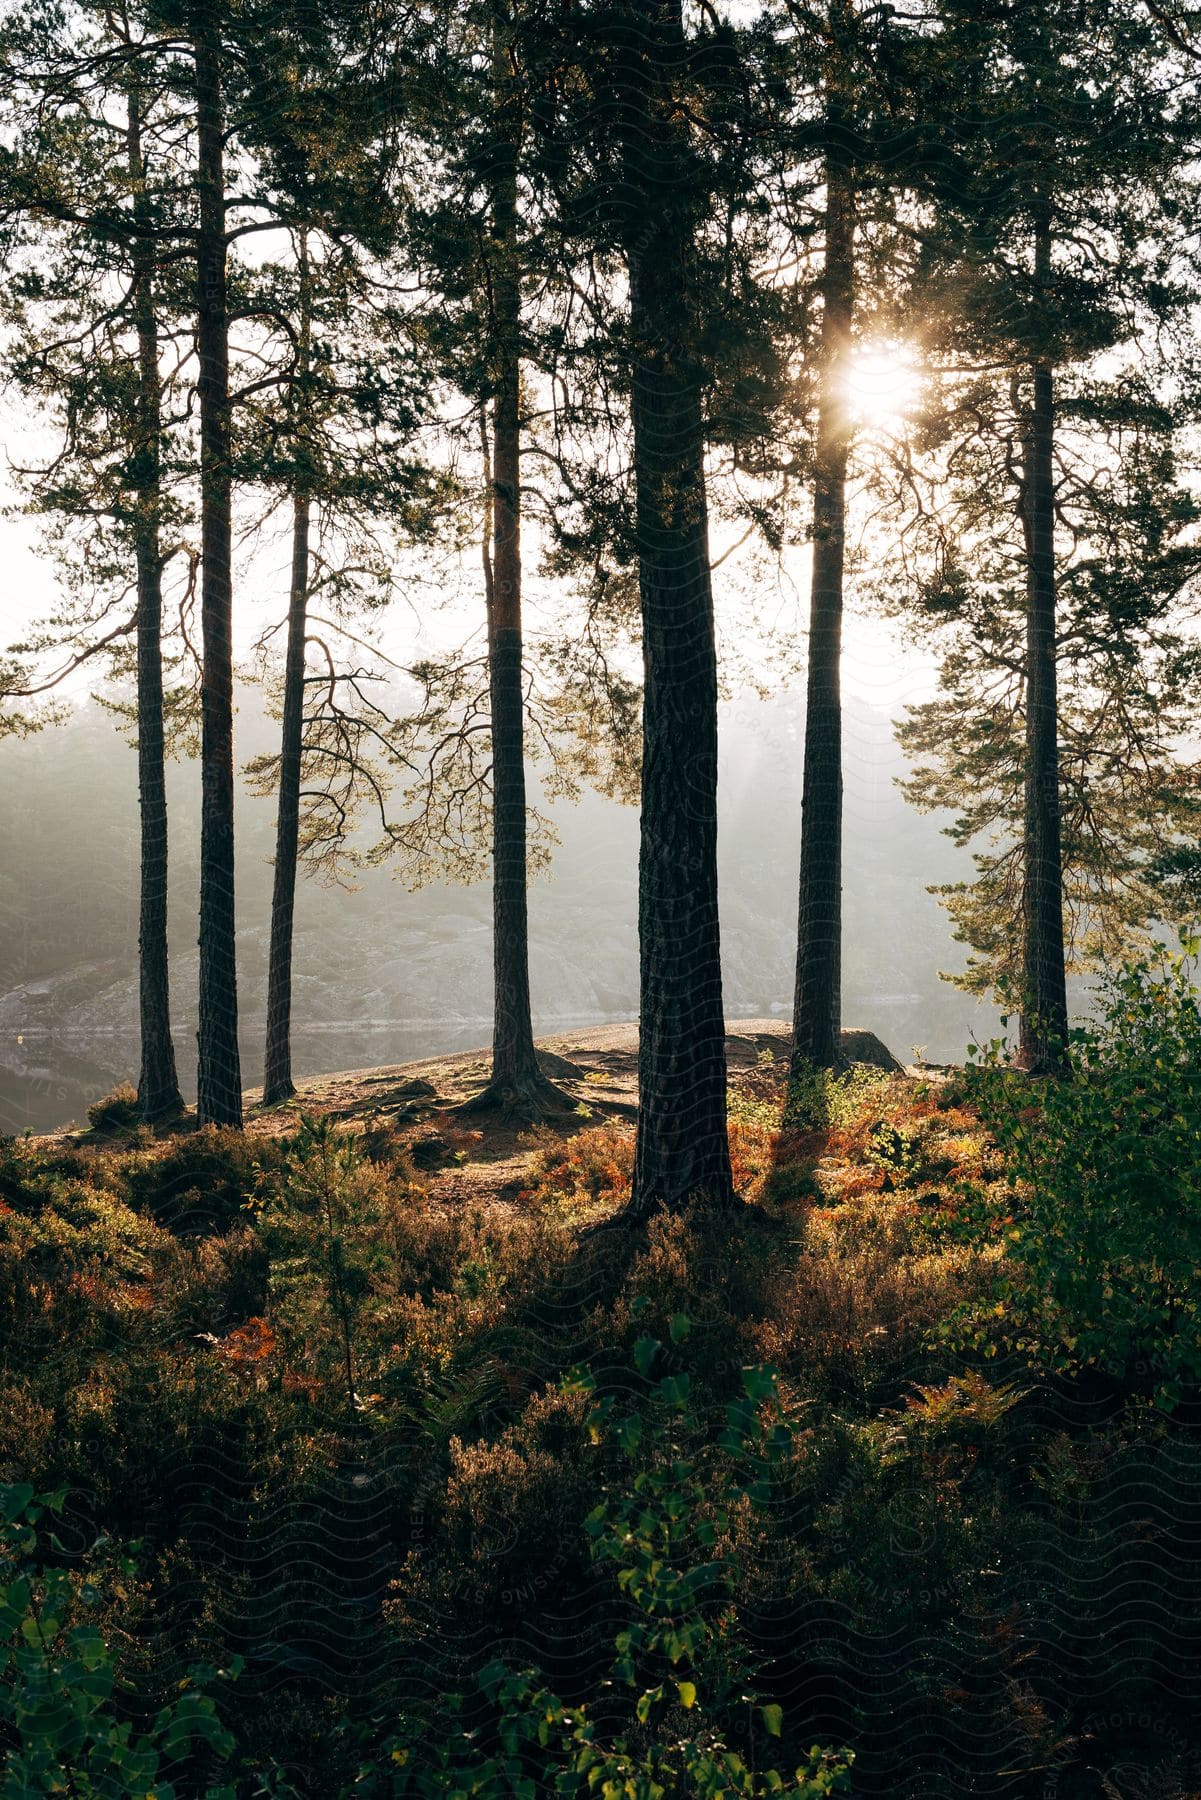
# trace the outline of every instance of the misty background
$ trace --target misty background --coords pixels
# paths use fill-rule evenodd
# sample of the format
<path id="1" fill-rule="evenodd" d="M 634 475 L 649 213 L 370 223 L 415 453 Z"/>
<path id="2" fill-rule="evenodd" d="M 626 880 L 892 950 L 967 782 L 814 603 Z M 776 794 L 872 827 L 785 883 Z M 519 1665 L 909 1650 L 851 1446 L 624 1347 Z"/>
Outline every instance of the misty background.
<path id="1" fill-rule="evenodd" d="M 137 1073 L 137 760 L 108 712 L 91 702 L 78 705 L 68 723 L 0 746 L 0 808 L 4 848 L 0 877 L 0 1132 L 42 1131 L 83 1116 L 88 1103 Z M 354 891 L 305 879 L 297 897 L 293 1066 L 299 1077 L 484 1046 L 491 1022 L 491 923 L 489 885 L 433 885 L 413 895 L 384 867 L 362 871 Z M 903 767 L 888 712 L 852 694 L 846 716 L 844 1024 L 875 1030 L 903 1061 L 920 1045 L 932 1061 L 961 1060 L 969 1039 L 992 1033 L 997 1015 L 938 978 L 964 960 L 927 885 L 970 873 L 970 858 L 941 834 L 942 821 L 913 812 L 894 784 Z M 765 701 L 747 694 L 723 705 L 719 839 L 725 1003 L 727 1019 L 790 1015 L 795 948 L 803 705 L 800 691 Z M 550 870 L 533 881 L 530 898 L 532 992 L 537 1034 L 637 1017 L 637 810 L 588 793 L 579 804 L 551 807 L 560 840 Z M 261 1081 L 275 802 L 239 789 L 238 944 L 244 1082 Z M 199 766 L 185 761 L 169 765 L 173 1022 L 185 1096 L 194 1099 Z M 241 690 L 237 764 L 275 746 L 278 732 L 255 689 Z"/>

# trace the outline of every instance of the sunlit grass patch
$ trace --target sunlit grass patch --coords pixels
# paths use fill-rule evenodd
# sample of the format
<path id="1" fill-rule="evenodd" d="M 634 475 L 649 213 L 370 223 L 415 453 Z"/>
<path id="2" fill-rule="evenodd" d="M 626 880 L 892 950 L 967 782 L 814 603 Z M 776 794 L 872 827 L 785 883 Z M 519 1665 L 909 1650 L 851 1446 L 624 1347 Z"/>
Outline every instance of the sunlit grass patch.
<path id="1" fill-rule="evenodd" d="M 869 1193 L 855 1200 L 810 1208 L 805 1217 L 800 1252 L 791 1266 L 777 1268 L 756 1340 L 760 1355 L 804 1377 L 810 1392 L 831 1395 L 861 1393 L 883 1377 L 916 1368 L 930 1352 L 929 1333 L 944 1316 L 965 1302 L 980 1300 L 994 1288 L 1000 1247 L 977 1248 L 960 1243 L 931 1244 L 921 1206 L 911 1197 Z"/>
<path id="2" fill-rule="evenodd" d="M 529 1179 L 516 1197 L 519 1201 L 537 1206 L 561 1208 L 568 1215 L 614 1209 L 628 1200 L 633 1173 L 635 1133 L 632 1126 L 611 1122 L 584 1129 L 565 1140 L 555 1139 L 534 1151 Z"/>

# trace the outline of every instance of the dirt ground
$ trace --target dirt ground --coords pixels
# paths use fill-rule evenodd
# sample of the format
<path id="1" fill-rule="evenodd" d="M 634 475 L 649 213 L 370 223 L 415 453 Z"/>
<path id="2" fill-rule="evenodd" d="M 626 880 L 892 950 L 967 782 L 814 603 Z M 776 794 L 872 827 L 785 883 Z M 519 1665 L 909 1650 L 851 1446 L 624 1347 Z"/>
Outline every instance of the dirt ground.
<path id="1" fill-rule="evenodd" d="M 276 1130 L 286 1112 L 314 1111 L 351 1121 L 383 1123 L 416 1104 L 442 1108 L 458 1106 L 484 1088 L 490 1070 L 489 1052 L 481 1050 L 361 1070 L 352 1070 L 299 1082 L 296 1098 L 282 1107 L 262 1109 L 259 1090 L 247 1090 L 248 1128 Z M 637 1025 L 625 1023 L 587 1029 L 540 1040 L 539 1051 L 544 1071 L 571 1099 L 604 1116 L 628 1111 L 632 1117 L 637 1095 Z M 767 1051 L 775 1058 L 785 1058 L 788 1027 L 782 1020 L 757 1019 L 731 1023 L 726 1041 L 730 1073 L 758 1065 Z"/>
<path id="2" fill-rule="evenodd" d="M 290 1131 L 302 1115 L 333 1117 L 355 1132 L 382 1133 L 407 1150 L 439 1200 L 449 1204 L 504 1203 L 526 1184 L 532 1157 L 550 1133 L 564 1140 L 592 1125 L 635 1120 L 637 1093 L 637 1025 L 624 1023 L 573 1031 L 539 1041 L 541 1068 L 565 1096 L 561 1110 L 542 1121 L 509 1117 L 496 1112 L 462 1114 L 459 1109 L 485 1088 L 491 1067 L 487 1049 L 335 1073 L 300 1081 L 294 1099 L 270 1108 L 262 1106 L 260 1088 L 245 1091 L 247 1134 L 268 1136 Z M 762 1018 L 731 1022 L 725 1040 L 731 1092 L 776 1099 L 781 1095 L 787 1068 L 790 1025 L 782 1019 Z M 47 1146 L 112 1147 L 113 1138 L 74 1130 L 42 1140 Z M 163 1128 L 163 1137 L 195 1126 L 190 1117 Z"/>
<path id="3" fill-rule="evenodd" d="M 386 1129 L 407 1146 L 440 1200 L 452 1204 L 502 1201 L 525 1184 L 532 1155 L 531 1121 L 492 1114 L 461 1117 L 454 1111 L 484 1088 L 490 1071 L 490 1054 L 483 1050 L 341 1073 L 299 1082 L 296 1098 L 282 1106 L 262 1108 L 258 1089 L 247 1092 L 247 1131 L 265 1134 L 278 1132 L 303 1113 L 331 1116 L 363 1131 Z M 562 1114 L 546 1119 L 541 1130 L 566 1139 L 586 1127 L 614 1120 L 635 1120 L 637 1092 L 637 1025 L 628 1023 L 578 1030 L 539 1041 L 541 1067 L 569 1101 Z M 756 1019 L 731 1023 L 726 1042 L 731 1087 L 778 1085 L 786 1066 L 788 1025 L 777 1019 Z"/>

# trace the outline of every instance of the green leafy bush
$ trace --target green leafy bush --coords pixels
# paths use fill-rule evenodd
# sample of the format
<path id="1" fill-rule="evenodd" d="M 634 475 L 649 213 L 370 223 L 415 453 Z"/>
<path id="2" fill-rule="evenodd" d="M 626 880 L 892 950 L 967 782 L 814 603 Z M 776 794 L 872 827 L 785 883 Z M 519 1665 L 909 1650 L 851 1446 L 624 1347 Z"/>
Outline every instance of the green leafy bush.
<path id="1" fill-rule="evenodd" d="M 669 1373 L 652 1382 L 644 1404 L 622 1413 L 613 1395 L 597 1399 L 587 1420 L 592 1440 L 618 1450 L 620 1465 L 586 1522 L 595 1561 L 613 1567 L 618 1589 L 633 1610 L 630 1622 L 616 1635 L 604 1724 L 588 1704 L 570 1705 L 545 1686 L 535 1670 L 513 1671 L 494 1661 L 479 1676 L 480 1689 L 494 1715 L 495 1748 L 482 1752 L 478 1733 L 463 1728 L 464 1697 L 452 1694 L 426 1730 L 402 1730 L 388 1747 L 389 1761 L 361 1771 L 357 1791 L 372 1795 L 534 1800 L 539 1793 L 653 1800 L 725 1800 L 776 1795 L 815 1800 L 844 1791 L 851 1755 L 812 1746 L 789 1774 L 759 1763 L 753 1751 L 783 1737 L 783 1710 L 754 1693 L 752 1660 L 739 1634 L 735 1609 L 736 1564 L 726 1548 L 733 1510 L 770 1504 L 772 1472 L 791 1448 L 791 1434 L 780 1413 L 774 1369 L 747 1367 L 741 1397 L 729 1403 L 716 1454 L 704 1461 L 684 1446 L 707 1438 L 687 1372 Z M 635 1346 L 634 1363 L 643 1384 L 668 1353 L 657 1340 L 643 1336 Z M 736 1715 L 750 1732 L 745 1756 L 728 1741 Z M 565 1380 L 568 1390 L 594 1393 L 593 1376 L 578 1370 Z M 677 1314 L 670 1330 L 676 1343 L 688 1336 L 691 1321 Z"/>
<path id="2" fill-rule="evenodd" d="M 152 1270 L 156 1228 L 110 1193 L 55 1174 L 17 1208 L 0 1202 L 0 1353 L 20 1367 L 55 1345 L 62 1345 L 72 1357 L 125 1342 L 130 1328 L 130 1301 L 145 1292 L 144 1282 Z"/>
<path id="3" fill-rule="evenodd" d="M 1122 1379 L 1151 1378 L 1161 1401 L 1172 1405 L 1184 1387 L 1201 1381 L 1201 1297 L 1196 1280 L 1201 1261 L 1201 1013 L 1192 977 L 1201 941 L 1184 935 L 1180 955 L 1158 946 L 1158 961 L 1132 961 L 1101 985 L 1099 1019 L 1071 1033 L 1071 1078 L 1035 1084 L 1010 1066 L 1003 1044 L 992 1044 L 973 1073 L 972 1096 L 1007 1160 L 1011 1210 L 1004 1227 L 1013 1262 L 999 1298 L 1011 1315 L 1017 1347 L 1045 1355 L 1066 1370 L 1091 1365 Z"/>
<path id="4" fill-rule="evenodd" d="M 206 1127 L 177 1139 L 165 1155 L 150 1155 L 129 1170 L 128 1181 L 132 1204 L 149 1213 L 158 1223 L 176 1231 L 225 1233 L 243 1215 L 248 1198 L 254 1193 L 263 1161 L 278 1156 L 270 1142 L 248 1140 L 241 1132 L 214 1127 Z"/>
<path id="5" fill-rule="evenodd" d="M 63 1507 L 64 1493 L 37 1497 L 29 1484 L 0 1486 L 0 1725 L 4 1744 L 0 1791 L 3 1800 L 30 1800 L 34 1796 L 71 1794 L 83 1800 L 125 1800 L 134 1794 L 147 1800 L 173 1800 L 181 1790 L 163 1773 L 188 1759 L 190 1776 L 196 1773 L 195 1755 L 207 1752 L 209 1763 L 223 1764 L 233 1752 L 233 1739 L 220 1723 L 213 1700 L 203 1689 L 215 1677 L 211 1668 L 192 1669 L 169 1704 L 160 1709 L 148 1732 L 139 1736 L 115 1706 L 116 1670 L 113 1655 L 98 1628 L 85 1620 L 102 1598 L 101 1579 L 38 1563 L 38 1525 Z M 203 1792 L 206 1800 L 235 1800 L 232 1785 L 198 1785 L 190 1778 L 187 1792 Z M 132 1566 L 122 1562 L 120 1572 L 128 1577 Z"/>
<path id="6" fill-rule="evenodd" d="M 387 1180 L 376 1165 L 365 1158 L 356 1140 L 327 1119 L 304 1119 L 286 1150 L 279 1182 L 264 1195 L 258 1211 L 273 1263 L 272 1295 L 281 1324 L 299 1341 L 309 1341 L 323 1377 L 352 1413 L 362 1405 L 356 1349 L 360 1324 L 373 1294 L 373 1277 L 387 1261 L 381 1238 L 387 1207 Z"/>
<path id="7" fill-rule="evenodd" d="M 848 1124 L 870 1098 L 887 1095 L 896 1085 L 885 1070 L 857 1064 L 847 1069 L 831 1070 L 807 1064 L 790 1074 L 783 1105 L 783 1124 L 798 1130 L 842 1127 Z"/>

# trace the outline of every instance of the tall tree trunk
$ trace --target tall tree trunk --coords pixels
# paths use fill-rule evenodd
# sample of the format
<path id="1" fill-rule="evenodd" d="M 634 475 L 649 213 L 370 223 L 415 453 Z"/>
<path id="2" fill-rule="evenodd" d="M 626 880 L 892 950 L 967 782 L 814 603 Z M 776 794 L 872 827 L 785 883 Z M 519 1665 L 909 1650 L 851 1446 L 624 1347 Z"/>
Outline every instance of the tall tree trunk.
<path id="1" fill-rule="evenodd" d="M 492 748 L 493 838 L 494 1019 L 491 1085 L 495 1097 L 503 1102 L 538 1101 L 550 1085 L 539 1072 L 533 1040 L 528 966 L 527 823 L 524 754 L 523 650 L 521 608 L 518 389 L 517 357 L 505 357 L 501 389 L 493 405 L 492 606 L 489 634 L 489 670 Z"/>
<path id="2" fill-rule="evenodd" d="M 201 1123 L 242 1126 L 235 943 L 230 418 L 222 92 L 219 43 L 210 0 L 199 0 L 194 48 L 197 98 L 199 229 L 197 244 L 197 338 L 201 447 L 202 791 L 199 947 L 198 1116 Z"/>
<path id="3" fill-rule="evenodd" d="M 703 1193 L 726 1203 L 733 1198 L 726 1115 L 726 1071 L 717 892 L 717 672 L 707 524 L 700 372 L 693 360 L 695 228 L 681 160 L 683 128 L 672 90 L 686 59 L 680 0 L 636 0 L 626 55 L 628 82 L 623 151 L 627 189 L 635 209 L 628 246 L 636 514 L 645 677 L 639 887 L 640 981 L 639 1114 L 631 1212 L 637 1217 Z"/>
<path id="4" fill-rule="evenodd" d="M 839 1063 L 841 1015 L 842 769 L 841 673 L 846 483 L 850 438 L 845 376 L 854 304 L 854 197 L 846 146 L 838 134 L 838 117 L 834 113 L 826 169 L 826 225 L 821 352 L 822 369 L 815 466 L 813 551 L 803 783 L 797 963 L 794 1008 L 793 1075 L 808 1067 L 834 1068 Z"/>
<path id="5" fill-rule="evenodd" d="M 135 546 L 138 603 L 136 633 L 140 847 L 139 974 L 140 1070 L 138 1088 L 138 1116 L 147 1123 L 178 1114 L 183 1109 L 171 1031 L 167 920 L 168 886 L 168 830 L 165 773 L 162 650 L 162 564 L 159 524 L 161 465 L 161 395 L 154 285 L 155 252 L 149 235 L 134 238 L 134 302 L 139 358 L 133 477 L 136 499 Z M 139 93 L 134 89 L 129 99 L 128 150 L 130 174 L 135 186 L 135 222 L 147 230 Z"/>
<path id="6" fill-rule="evenodd" d="M 303 754 L 304 680 L 309 572 L 309 542 L 311 503 L 306 491 L 298 491 L 294 498 L 291 578 L 285 672 L 268 978 L 267 1027 L 263 1100 L 268 1106 L 287 1100 L 295 1091 L 292 1076 L 290 1039 L 294 913 L 297 876 L 300 799 Z"/>
<path id="7" fill-rule="evenodd" d="M 520 1090 L 523 1084 L 540 1082 L 533 1044 L 528 968 L 527 863 L 520 523 L 520 296 L 517 237 L 517 165 L 514 132 L 498 106 L 501 127 L 495 149 L 493 207 L 495 326 L 497 349 L 497 388 L 492 407 L 492 605 L 489 623 L 489 649 L 493 806 L 494 1025 L 492 1083 L 498 1089 Z M 503 57 L 503 39 L 498 45 L 498 64 Z"/>
<path id="8" fill-rule="evenodd" d="M 1024 438 L 1021 506 L 1026 555 L 1027 597 L 1026 646 L 1026 743 L 1023 908 L 1023 998 L 1018 1061 L 1032 1073 L 1057 1073 L 1065 1064 L 1068 1026 L 1064 945 L 1057 695 L 1053 374 L 1050 365 L 1038 364 L 1032 370 L 1032 401 Z M 1051 270 L 1051 229 L 1042 219 L 1035 226 L 1035 280 L 1048 281 Z"/>
<path id="9" fill-rule="evenodd" d="M 492 330 L 495 391 L 491 409 L 489 607 L 488 634 L 492 769 L 492 824 L 494 1011 L 491 1081 L 468 1105 L 467 1111 L 497 1106 L 507 1112 L 532 1115 L 569 1108 L 571 1103 L 540 1071 L 533 1037 L 529 981 L 527 813 L 524 744 L 520 454 L 521 318 L 518 176 L 521 131 L 520 100 L 510 61 L 510 27 L 503 6 L 492 14 L 495 135 L 490 154 L 492 229 Z"/>
<path id="10" fill-rule="evenodd" d="M 310 538 L 313 465 L 311 367 L 312 311 L 308 232 L 301 229 L 298 247 L 298 304 L 296 365 L 289 392 L 294 460 L 292 550 L 270 940 L 263 1103 L 274 1106 L 295 1093 L 291 1067 L 291 1017 L 294 926 L 303 753 L 306 651 L 310 568 Z"/>

